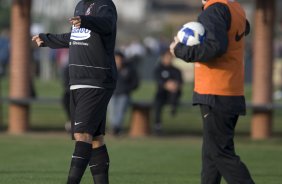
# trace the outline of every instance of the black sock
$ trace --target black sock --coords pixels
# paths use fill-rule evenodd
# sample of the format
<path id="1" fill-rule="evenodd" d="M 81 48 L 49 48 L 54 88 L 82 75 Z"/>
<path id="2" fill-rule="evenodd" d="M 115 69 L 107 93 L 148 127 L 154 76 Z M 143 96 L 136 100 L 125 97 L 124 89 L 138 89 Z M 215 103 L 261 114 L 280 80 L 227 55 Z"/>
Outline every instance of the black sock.
<path id="1" fill-rule="evenodd" d="M 75 148 L 74 152 L 72 156 L 71 164 L 69 173 L 68 180 L 67 184 L 79 184 L 82 177 L 89 162 L 89 160 L 91 156 L 92 144 L 91 144 L 84 142 L 77 141 L 75 145 Z"/>
<path id="2" fill-rule="evenodd" d="M 109 182 L 108 176 L 109 164 L 109 157 L 106 146 L 104 144 L 102 147 L 96 148 L 92 150 L 92 154 L 89 163 L 90 170 L 92 174 L 93 178 L 95 184 L 108 184 Z"/>

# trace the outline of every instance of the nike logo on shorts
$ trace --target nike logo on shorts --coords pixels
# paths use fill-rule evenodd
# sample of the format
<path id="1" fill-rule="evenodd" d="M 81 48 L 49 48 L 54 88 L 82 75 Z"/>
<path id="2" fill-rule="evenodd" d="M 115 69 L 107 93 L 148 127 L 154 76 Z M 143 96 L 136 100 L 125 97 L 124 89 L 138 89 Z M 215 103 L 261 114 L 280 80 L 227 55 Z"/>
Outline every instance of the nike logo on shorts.
<path id="1" fill-rule="evenodd" d="M 74 125 L 76 126 L 83 123 L 84 122 L 75 122 Z"/>

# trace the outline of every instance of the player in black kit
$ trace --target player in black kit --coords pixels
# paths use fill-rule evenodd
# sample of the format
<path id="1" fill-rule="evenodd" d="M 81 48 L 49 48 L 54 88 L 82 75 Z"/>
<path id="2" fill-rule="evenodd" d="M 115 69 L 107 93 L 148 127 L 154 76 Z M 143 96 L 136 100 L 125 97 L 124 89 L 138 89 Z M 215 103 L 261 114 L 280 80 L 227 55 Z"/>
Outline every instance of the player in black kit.
<path id="1" fill-rule="evenodd" d="M 38 46 L 42 47 L 46 46 L 54 49 L 59 48 L 69 48 L 69 65 L 70 87 L 71 91 L 70 104 L 73 138 L 76 140 L 74 152 L 72 156 L 71 164 L 67 184 L 79 184 L 82 177 L 88 164 L 90 168 L 93 178 L 95 184 L 108 184 L 109 157 L 104 140 L 107 106 L 116 84 L 116 78 L 117 74 L 114 56 L 114 51 L 116 35 L 116 30 L 117 14 L 115 6 L 112 0 L 81 0 L 75 8 L 74 17 L 69 19 L 72 26 L 72 32 L 63 34 L 38 34 L 31 39 L 36 42 Z"/>

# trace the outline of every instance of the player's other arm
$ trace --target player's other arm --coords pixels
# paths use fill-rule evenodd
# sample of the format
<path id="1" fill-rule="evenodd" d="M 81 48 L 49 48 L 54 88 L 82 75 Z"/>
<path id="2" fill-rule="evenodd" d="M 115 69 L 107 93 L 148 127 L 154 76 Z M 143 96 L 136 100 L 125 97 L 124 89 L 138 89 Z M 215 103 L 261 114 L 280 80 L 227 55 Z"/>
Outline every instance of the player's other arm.
<path id="1" fill-rule="evenodd" d="M 37 47 L 49 47 L 53 49 L 64 48 L 69 48 L 70 35 L 71 33 L 58 34 L 54 34 L 46 33 L 48 34 L 41 33 L 38 35 L 33 36 L 32 41 L 37 42 L 35 43 L 39 46 Z"/>
<path id="2" fill-rule="evenodd" d="M 230 12 L 227 6 L 219 3 L 208 8 L 199 16 L 198 21 L 204 25 L 206 33 L 206 36 L 202 44 L 197 45 L 193 46 L 187 46 L 181 43 L 175 37 L 174 46 L 174 52 L 175 56 L 188 62 L 206 62 L 214 58 L 219 57 L 224 54 L 227 50 L 228 44 L 228 32 L 230 25 L 231 21 L 231 17 Z"/>

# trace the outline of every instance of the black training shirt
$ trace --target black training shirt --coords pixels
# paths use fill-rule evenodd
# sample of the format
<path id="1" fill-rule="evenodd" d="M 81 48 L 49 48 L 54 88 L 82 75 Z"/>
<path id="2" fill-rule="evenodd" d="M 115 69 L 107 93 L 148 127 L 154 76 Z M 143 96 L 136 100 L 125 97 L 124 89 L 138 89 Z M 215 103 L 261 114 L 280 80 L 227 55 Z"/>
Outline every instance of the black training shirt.
<path id="1" fill-rule="evenodd" d="M 80 16 L 81 20 L 81 24 L 80 28 L 76 28 L 73 26 L 70 33 L 60 34 L 39 34 L 40 38 L 44 41 L 44 46 L 47 46 L 51 48 L 69 48 L 69 65 L 70 85 L 91 85 L 106 88 L 115 88 L 117 74 L 114 56 L 114 52 L 116 36 L 116 30 L 117 14 L 115 6 L 112 0 L 81 0 L 77 5 L 75 9 L 74 16 Z"/>

